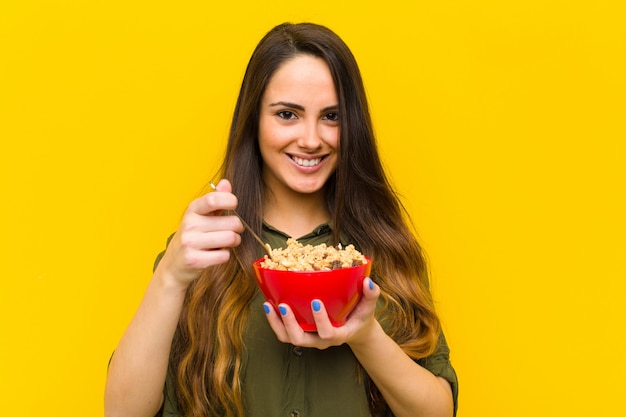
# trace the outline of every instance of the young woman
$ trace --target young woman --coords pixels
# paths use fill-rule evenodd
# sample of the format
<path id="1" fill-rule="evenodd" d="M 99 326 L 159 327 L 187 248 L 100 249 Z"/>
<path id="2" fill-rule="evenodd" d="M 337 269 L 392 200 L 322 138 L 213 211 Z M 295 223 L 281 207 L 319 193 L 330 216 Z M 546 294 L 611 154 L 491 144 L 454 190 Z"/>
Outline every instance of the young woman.
<path id="1" fill-rule="evenodd" d="M 235 109 L 218 189 L 192 202 L 159 261 L 144 297 L 110 362 L 105 394 L 106 416 L 326 416 L 451 416 L 456 413 L 457 381 L 429 291 L 427 270 L 421 249 L 405 219 L 407 215 L 387 179 L 378 154 L 361 76 L 355 59 L 341 39 L 325 27 L 312 24 L 285 24 L 275 27 L 261 40 L 250 60 Z M 281 305 L 279 315 L 264 300 L 254 281 L 251 263 L 264 253 L 260 246 L 228 210 L 235 209 L 273 247 L 284 246 L 289 236 L 305 244 L 351 244 L 374 260 L 371 276 L 363 282 L 363 298 L 342 327 L 332 327 L 321 302 L 311 303 L 318 332 L 303 332 L 288 305 Z"/>

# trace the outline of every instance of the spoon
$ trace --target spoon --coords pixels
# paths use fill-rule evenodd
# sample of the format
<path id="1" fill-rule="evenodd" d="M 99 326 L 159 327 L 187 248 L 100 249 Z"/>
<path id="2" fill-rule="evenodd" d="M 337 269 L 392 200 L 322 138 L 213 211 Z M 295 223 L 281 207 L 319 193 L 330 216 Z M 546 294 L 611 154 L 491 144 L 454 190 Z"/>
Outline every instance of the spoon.
<path id="1" fill-rule="evenodd" d="M 272 258 L 272 254 L 270 245 L 264 242 L 251 227 L 247 223 L 234 209 L 230 211 L 239 218 L 243 225 L 252 235 L 263 247 L 270 259 Z M 213 190 L 217 191 L 216 187 L 211 181 L 209 184 Z"/>

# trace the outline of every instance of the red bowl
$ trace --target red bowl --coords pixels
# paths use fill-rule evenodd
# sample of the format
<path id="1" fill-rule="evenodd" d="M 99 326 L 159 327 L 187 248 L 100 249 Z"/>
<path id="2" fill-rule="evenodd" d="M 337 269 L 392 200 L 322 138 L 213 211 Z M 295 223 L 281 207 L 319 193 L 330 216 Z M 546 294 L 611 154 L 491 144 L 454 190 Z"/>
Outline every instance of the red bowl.
<path id="1" fill-rule="evenodd" d="M 362 287 L 364 278 L 369 276 L 371 269 L 371 259 L 366 257 L 367 263 L 357 266 L 332 270 L 314 271 L 289 271 L 266 269 L 260 266 L 264 259 L 258 259 L 253 265 L 257 282 L 266 300 L 272 304 L 278 313 L 278 304 L 284 303 L 289 305 L 302 329 L 306 331 L 316 331 L 316 326 L 313 318 L 311 303 L 316 298 L 323 302 L 333 326 L 338 327 L 344 324 L 347 317 L 354 308 L 362 296 Z"/>

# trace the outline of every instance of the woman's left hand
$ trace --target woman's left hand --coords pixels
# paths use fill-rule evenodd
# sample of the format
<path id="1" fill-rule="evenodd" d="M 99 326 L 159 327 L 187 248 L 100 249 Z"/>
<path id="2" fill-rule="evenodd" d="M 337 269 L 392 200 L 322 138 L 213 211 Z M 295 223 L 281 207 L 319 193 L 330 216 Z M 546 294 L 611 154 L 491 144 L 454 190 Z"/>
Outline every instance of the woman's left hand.
<path id="1" fill-rule="evenodd" d="M 345 324 L 339 327 L 334 327 L 331 323 L 323 303 L 319 300 L 312 300 L 311 307 L 318 332 L 306 332 L 301 328 L 289 306 L 285 304 L 279 304 L 280 316 L 268 302 L 263 303 L 266 313 L 270 325 L 280 341 L 303 347 L 314 347 L 320 349 L 325 349 L 332 346 L 355 343 L 367 337 L 368 333 L 372 331 L 379 325 L 374 315 L 377 300 L 380 294 L 380 288 L 369 277 L 363 280 L 363 296 L 349 316 Z"/>
<path id="2" fill-rule="evenodd" d="M 375 317 L 376 302 L 380 294 L 380 289 L 369 277 L 363 281 L 363 296 L 343 326 L 335 327 L 331 324 L 323 304 L 316 305 L 314 299 L 311 306 L 318 332 L 306 332 L 302 330 L 289 306 L 285 304 L 278 305 L 282 314 L 277 313 L 268 302 L 264 303 L 265 311 L 270 325 L 280 341 L 298 346 L 322 349 L 348 343 L 356 358 L 376 385 L 395 416 L 414 416 L 418 415 L 449 416 L 453 415 L 453 402 L 450 384 L 443 378 L 434 376 L 431 372 L 423 368 L 403 351 L 384 331 Z M 384 361 L 379 360 L 384 357 Z"/>

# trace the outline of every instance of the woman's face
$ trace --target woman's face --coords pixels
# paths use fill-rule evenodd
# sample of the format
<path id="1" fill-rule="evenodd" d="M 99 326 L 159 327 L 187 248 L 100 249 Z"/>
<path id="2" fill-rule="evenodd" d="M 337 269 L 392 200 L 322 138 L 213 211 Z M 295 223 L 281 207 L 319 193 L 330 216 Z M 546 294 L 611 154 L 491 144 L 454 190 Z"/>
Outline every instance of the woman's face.
<path id="1" fill-rule="evenodd" d="M 320 191 L 337 166 L 337 150 L 339 138 L 339 128 L 338 101 L 333 80 L 327 65 L 322 59 L 309 55 L 299 55 L 283 63 L 270 79 L 261 101 L 259 130 L 258 135 L 260 150 L 263 161 L 263 178 L 266 185 L 276 194 L 287 192 L 309 194 Z"/>

